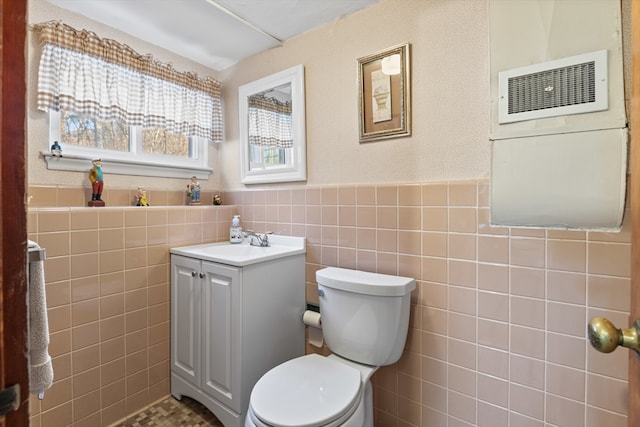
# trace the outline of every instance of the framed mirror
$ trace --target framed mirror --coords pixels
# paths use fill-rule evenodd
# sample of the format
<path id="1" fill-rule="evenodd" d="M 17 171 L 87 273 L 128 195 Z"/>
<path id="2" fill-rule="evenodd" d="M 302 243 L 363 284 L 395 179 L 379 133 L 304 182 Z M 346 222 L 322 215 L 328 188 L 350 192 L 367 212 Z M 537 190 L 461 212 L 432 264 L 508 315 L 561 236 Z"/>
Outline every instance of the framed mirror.
<path id="1" fill-rule="evenodd" d="M 241 169 L 241 182 L 245 184 L 270 183 L 307 180 L 304 78 L 304 66 L 298 65 L 239 87 L 239 118 Z"/>

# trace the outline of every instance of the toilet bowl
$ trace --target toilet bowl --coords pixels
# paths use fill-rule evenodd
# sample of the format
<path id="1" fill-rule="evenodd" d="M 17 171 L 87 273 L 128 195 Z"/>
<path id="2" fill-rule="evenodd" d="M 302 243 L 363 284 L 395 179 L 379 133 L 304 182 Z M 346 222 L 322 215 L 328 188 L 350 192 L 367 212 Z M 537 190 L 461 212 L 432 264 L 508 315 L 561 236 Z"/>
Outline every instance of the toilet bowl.
<path id="1" fill-rule="evenodd" d="M 351 362 L 332 355 L 326 357 L 314 354 L 310 354 L 285 362 L 265 374 L 255 385 L 251 395 L 248 415 L 245 422 L 245 427 L 270 427 L 303 426 L 311 427 L 356 426 L 360 427 L 365 425 L 366 411 L 371 408 L 371 402 L 366 401 L 367 396 L 371 399 L 371 393 L 366 391 L 370 385 L 369 378 L 377 368 L 371 367 L 357 367 Z"/>
<path id="2" fill-rule="evenodd" d="M 379 366 L 395 363 L 401 355 L 407 335 L 411 291 L 415 288 L 415 279 L 330 267 L 316 272 L 323 332 L 326 342 L 333 354 L 326 356 L 311 354 L 287 361 L 270 370 L 257 381 L 252 391 L 244 427 L 373 427 L 373 402 L 370 378 Z"/>

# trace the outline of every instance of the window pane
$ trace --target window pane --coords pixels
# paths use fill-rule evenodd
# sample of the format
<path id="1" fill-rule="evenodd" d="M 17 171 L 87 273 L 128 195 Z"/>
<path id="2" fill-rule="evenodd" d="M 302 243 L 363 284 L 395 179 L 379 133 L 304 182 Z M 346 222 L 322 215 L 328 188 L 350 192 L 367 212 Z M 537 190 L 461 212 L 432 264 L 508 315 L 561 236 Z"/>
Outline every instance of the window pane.
<path id="1" fill-rule="evenodd" d="M 190 151 L 190 139 L 188 136 L 171 133 L 159 128 L 145 128 L 143 131 L 143 140 L 142 147 L 144 153 L 155 154 L 160 154 L 176 156 L 188 158 Z"/>
<path id="2" fill-rule="evenodd" d="M 266 167 L 284 165 L 285 163 L 285 149 L 279 147 L 271 146 L 264 148 L 264 163 Z"/>
<path id="3" fill-rule="evenodd" d="M 129 128 L 123 121 L 117 120 L 102 120 L 89 116 L 77 114 L 73 112 L 64 111 L 60 122 L 61 126 L 61 143 L 71 145 L 128 152 L 129 150 Z"/>

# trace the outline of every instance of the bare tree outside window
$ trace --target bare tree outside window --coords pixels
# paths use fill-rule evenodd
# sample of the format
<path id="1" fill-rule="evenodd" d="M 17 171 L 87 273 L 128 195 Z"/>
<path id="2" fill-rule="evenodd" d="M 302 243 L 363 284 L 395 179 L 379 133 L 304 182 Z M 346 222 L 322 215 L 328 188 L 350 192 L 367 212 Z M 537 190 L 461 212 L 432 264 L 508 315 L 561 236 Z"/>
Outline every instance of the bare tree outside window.
<path id="1" fill-rule="evenodd" d="M 190 139 L 188 136 L 167 132 L 166 130 L 159 128 L 145 128 L 142 132 L 143 137 L 142 144 L 143 152 L 151 154 L 159 154 L 183 157 L 188 158 L 190 150 Z"/>
<path id="2" fill-rule="evenodd" d="M 102 120 L 90 116 L 77 114 L 73 112 L 64 111 L 60 123 L 62 144 L 120 151 L 129 151 L 129 128 L 123 121 L 115 119 L 111 120 Z"/>
<path id="3" fill-rule="evenodd" d="M 264 147 L 264 165 L 274 166 L 283 165 L 286 163 L 285 156 L 286 149 L 274 146 Z"/>
<path id="4" fill-rule="evenodd" d="M 130 151 L 130 136 L 131 128 L 123 121 L 117 119 L 109 120 L 102 120 L 91 116 L 78 114 L 73 112 L 63 111 L 60 127 L 62 144 L 126 152 Z M 190 158 L 191 140 L 189 136 L 172 133 L 160 128 L 144 128 L 142 132 L 142 152 L 146 154 L 154 154 L 174 156 L 185 158 Z"/>

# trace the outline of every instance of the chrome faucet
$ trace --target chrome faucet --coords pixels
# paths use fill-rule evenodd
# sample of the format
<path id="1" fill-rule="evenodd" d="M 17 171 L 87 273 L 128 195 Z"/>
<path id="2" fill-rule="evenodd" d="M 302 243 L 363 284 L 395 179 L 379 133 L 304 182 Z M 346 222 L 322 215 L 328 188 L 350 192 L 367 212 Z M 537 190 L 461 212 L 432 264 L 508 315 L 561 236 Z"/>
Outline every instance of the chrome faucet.
<path id="1" fill-rule="evenodd" d="M 270 243 L 268 239 L 268 235 L 273 234 L 272 232 L 265 232 L 262 236 L 258 234 L 251 230 L 247 230 L 245 237 L 250 237 L 250 246 L 269 247 Z"/>

